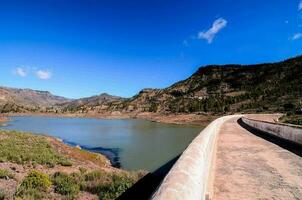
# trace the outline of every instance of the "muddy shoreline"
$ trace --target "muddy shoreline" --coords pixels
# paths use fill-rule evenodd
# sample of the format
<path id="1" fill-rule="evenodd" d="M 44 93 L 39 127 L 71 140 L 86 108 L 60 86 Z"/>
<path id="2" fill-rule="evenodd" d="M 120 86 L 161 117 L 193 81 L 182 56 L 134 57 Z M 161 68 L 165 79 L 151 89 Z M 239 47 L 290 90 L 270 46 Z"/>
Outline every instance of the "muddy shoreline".
<path id="1" fill-rule="evenodd" d="M 64 114 L 48 113 L 9 113 L 3 114 L 0 118 L 0 122 L 5 122 L 9 120 L 9 117 L 16 116 L 35 116 L 58 117 L 62 117 L 81 118 L 85 118 L 108 119 L 141 119 L 148 120 L 154 122 L 173 124 L 184 125 L 193 125 L 203 127 L 207 126 L 210 122 L 219 117 L 221 115 L 201 114 L 164 114 L 144 112 L 142 113 L 128 113 L 98 114 L 94 114 L 90 113 L 86 114 L 77 114 L 79 113 L 74 114 L 68 113 Z"/>
<path id="2" fill-rule="evenodd" d="M 0 122 L 7 122 L 9 120 L 8 117 L 0 116 Z"/>

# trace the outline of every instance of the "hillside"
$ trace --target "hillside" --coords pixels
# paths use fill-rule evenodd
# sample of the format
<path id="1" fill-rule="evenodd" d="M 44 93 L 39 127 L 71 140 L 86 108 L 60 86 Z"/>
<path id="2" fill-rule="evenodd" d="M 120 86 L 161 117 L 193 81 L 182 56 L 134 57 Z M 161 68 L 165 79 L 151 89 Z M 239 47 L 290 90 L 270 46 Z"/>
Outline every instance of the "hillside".
<path id="1" fill-rule="evenodd" d="M 23 112 L 28 111 L 43 110 L 41 109 L 60 103 L 67 102 L 70 101 L 66 98 L 58 96 L 56 96 L 47 91 L 40 91 L 28 89 L 20 89 L 4 87 L 0 87 L 0 110 L 3 112 Z"/>
<path id="2" fill-rule="evenodd" d="M 162 89 L 144 89 L 131 98 L 124 98 L 103 94 L 96 96 L 69 101 L 63 98 L 54 96 L 47 92 L 14 89 L 7 95 L 3 95 L 8 90 L 4 87 L 0 92 L 0 106 L 5 102 L 13 102 L 18 105 L 24 105 L 37 108 L 33 111 L 42 112 L 89 114 L 105 114 L 120 113 L 129 114 L 147 112 L 162 114 L 181 113 L 221 113 L 244 112 L 278 112 L 291 111 L 301 108 L 302 94 L 301 88 L 302 82 L 302 55 L 282 62 L 253 65 L 214 65 L 201 67 L 190 77 L 185 80 L 176 83 L 169 87 Z M 2 106 L 1 112 L 22 112 L 27 110 L 5 109 Z M 43 106 L 49 105 L 46 109 Z M 10 97 L 14 101 L 9 101 Z"/>
<path id="3" fill-rule="evenodd" d="M 70 112 L 75 111 L 84 110 L 88 108 L 91 108 L 105 110 L 108 108 L 108 104 L 115 102 L 119 103 L 123 101 L 124 99 L 121 97 L 110 95 L 106 93 L 102 93 L 102 94 L 90 97 L 78 99 L 63 103 L 56 104 L 56 107 L 61 108 L 62 111 L 65 112 Z"/>
<path id="4" fill-rule="evenodd" d="M 73 199 L 103 199 L 110 200 L 116 198 L 146 173 L 144 172 L 130 172 L 112 167 L 108 159 L 102 155 L 90 152 L 66 145 L 57 139 L 50 137 L 21 132 L 0 130 L 0 145 L 1 149 L 0 154 L 0 199 Z"/>
<path id="5" fill-rule="evenodd" d="M 141 91 L 135 96 L 129 99 L 111 102 L 103 102 L 102 108 L 87 103 L 81 107 L 81 112 L 94 112 L 101 113 L 117 111 L 125 113 L 134 112 L 181 113 L 204 112 L 218 113 L 225 112 L 270 112 L 294 110 L 301 107 L 302 93 L 301 89 L 302 81 L 302 56 L 301 56 L 281 62 L 253 65 L 216 65 L 201 67 L 188 79 L 178 82 L 167 88 L 163 89 L 145 89 Z M 64 110 L 69 112 L 72 110 Z M 75 109 L 71 111 L 77 112 Z"/>

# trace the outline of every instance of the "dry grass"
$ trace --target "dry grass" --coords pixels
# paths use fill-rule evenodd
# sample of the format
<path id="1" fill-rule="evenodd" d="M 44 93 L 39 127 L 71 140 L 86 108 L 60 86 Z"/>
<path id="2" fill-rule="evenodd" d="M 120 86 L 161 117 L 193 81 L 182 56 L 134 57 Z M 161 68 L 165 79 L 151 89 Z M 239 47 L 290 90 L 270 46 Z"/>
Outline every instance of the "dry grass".
<path id="1" fill-rule="evenodd" d="M 0 162 L 10 162 L 20 164 L 37 164 L 46 165 L 52 167 L 56 165 L 71 165 L 70 161 L 66 157 L 61 155 L 54 149 L 46 138 L 47 137 L 34 135 L 27 133 L 12 131 L 4 131 L 0 130 Z"/>

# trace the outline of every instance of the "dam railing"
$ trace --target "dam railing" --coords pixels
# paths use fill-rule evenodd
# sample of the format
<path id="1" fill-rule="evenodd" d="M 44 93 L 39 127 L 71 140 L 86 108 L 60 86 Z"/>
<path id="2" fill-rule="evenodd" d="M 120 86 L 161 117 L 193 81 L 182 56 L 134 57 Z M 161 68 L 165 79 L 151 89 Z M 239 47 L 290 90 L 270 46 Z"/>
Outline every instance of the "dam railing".
<path id="1" fill-rule="evenodd" d="M 302 145 L 302 126 L 298 126 L 289 124 L 279 123 L 268 122 L 259 120 L 251 119 L 244 117 L 241 118 L 242 122 L 253 128 L 263 132 L 263 133 L 267 133 L 274 136 L 297 144 Z"/>
<path id="2" fill-rule="evenodd" d="M 257 120 L 247 118 L 242 115 L 232 115 L 219 118 L 210 123 L 191 143 L 182 154 L 165 177 L 159 186 L 152 195 L 152 200 L 209 200 L 212 198 L 213 192 L 214 163 L 216 147 L 217 136 L 223 123 L 232 118 L 240 118 L 240 121 L 252 128 L 261 131 L 261 134 L 267 135 L 271 135 L 290 142 L 301 145 L 302 143 L 302 127 L 288 124 L 276 123 Z"/>
<path id="3" fill-rule="evenodd" d="M 151 199 L 156 200 L 178 200 L 176 199 L 185 200 L 199 200 L 210 199 L 212 192 L 213 180 L 212 171 L 214 160 L 215 154 L 215 150 L 217 135 L 220 130 L 221 125 L 226 121 L 232 118 L 236 117 L 240 117 L 242 115 L 233 115 L 229 116 L 225 116 L 217 119 L 212 122 L 199 134 L 185 150 L 169 172 L 164 179 L 153 195 Z"/>

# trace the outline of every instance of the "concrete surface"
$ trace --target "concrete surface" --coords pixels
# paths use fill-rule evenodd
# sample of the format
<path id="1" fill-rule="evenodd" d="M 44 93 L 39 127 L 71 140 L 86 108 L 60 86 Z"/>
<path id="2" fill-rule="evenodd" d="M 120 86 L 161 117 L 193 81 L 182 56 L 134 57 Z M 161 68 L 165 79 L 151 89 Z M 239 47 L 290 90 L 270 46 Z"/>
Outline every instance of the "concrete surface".
<path id="1" fill-rule="evenodd" d="M 215 120 L 206 127 L 193 141 L 184 152 L 172 168 L 161 184 L 158 189 L 155 193 L 152 198 L 154 200 L 197 200 L 201 200 L 206 199 L 207 195 L 209 195 L 208 191 L 211 191 L 210 179 L 212 167 L 212 162 L 214 154 L 216 141 L 216 137 L 221 127 L 224 122 L 235 117 L 237 118 L 240 116 L 226 116 Z"/>
<path id="2" fill-rule="evenodd" d="M 300 156 L 294 153 L 250 132 L 239 125 L 237 121 L 239 117 L 228 120 L 222 125 L 220 133 L 218 135 L 216 160 L 215 165 L 214 193 L 213 200 L 258 200 L 272 199 L 277 200 L 302 199 L 302 160 Z M 266 119 L 260 118 L 263 120 L 273 121 L 271 116 L 267 115 Z M 258 119 L 256 114 L 252 118 Z"/>
<path id="3" fill-rule="evenodd" d="M 242 120 L 244 123 L 252 127 L 257 129 L 268 133 L 276 136 L 302 145 L 302 127 L 286 124 L 278 124 L 270 122 L 256 120 L 243 117 Z"/>

